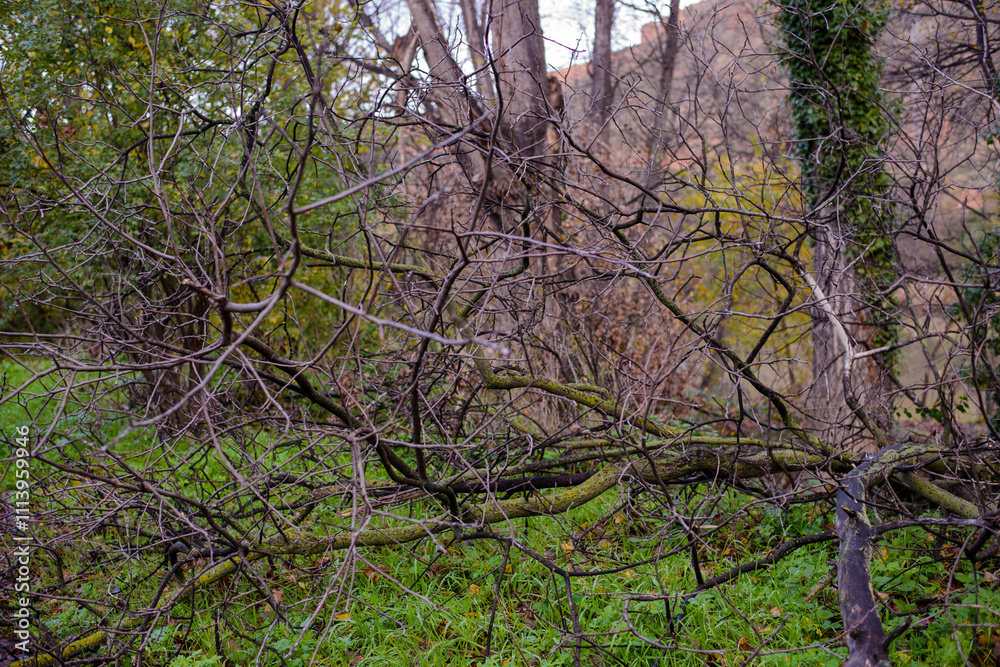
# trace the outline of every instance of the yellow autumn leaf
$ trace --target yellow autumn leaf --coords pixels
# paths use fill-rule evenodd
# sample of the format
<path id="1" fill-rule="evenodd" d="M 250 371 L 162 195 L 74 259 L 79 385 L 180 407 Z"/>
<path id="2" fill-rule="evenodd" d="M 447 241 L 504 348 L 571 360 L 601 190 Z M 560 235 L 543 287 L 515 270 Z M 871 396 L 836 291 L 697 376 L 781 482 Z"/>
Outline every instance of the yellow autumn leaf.
<path id="1" fill-rule="evenodd" d="M 351 614 L 349 613 L 341 613 L 343 614 L 338 614 L 333 617 L 337 619 L 339 620 L 346 621 L 347 621 L 351 619 Z"/>

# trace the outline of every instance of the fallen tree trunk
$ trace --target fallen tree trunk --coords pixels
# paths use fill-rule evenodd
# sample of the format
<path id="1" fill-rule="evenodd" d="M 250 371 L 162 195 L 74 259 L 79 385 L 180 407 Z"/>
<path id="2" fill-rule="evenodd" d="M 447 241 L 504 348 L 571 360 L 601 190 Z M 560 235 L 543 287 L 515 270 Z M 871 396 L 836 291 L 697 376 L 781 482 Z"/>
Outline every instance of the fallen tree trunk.
<path id="1" fill-rule="evenodd" d="M 865 506 L 869 503 L 869 491 L 874 485 L 887 479 L 898 466 L 910 466 L 918 462 L 921 447 L 904 443 L 883 448 L 874 456 L 861 464 L 844 479 L 837 495 L 836 532 L 840 540 L 837 568 L 839 602 L 849 654 L 845 667 L 864 667 L 890 665 L 887 637 L 878 610 L 872 585 L 871 562 L 874 541 L 878 536 L 869 522 Z M 927 482 L 928 486 L 941 490 Z"/>
<path id="2" fill-rule="evenodd" d="M 875 602 L 870 569 L 873 535 L 864 507 L 866 496 L 865 472 L 873 462 L 866 462 L 847 478 L 837 496 L 836 531 L 840 541 L 837 569 L 839 604 L 849 651 L 849 658 L 845 665 L 849 667 L 858 667 L 890 664 L 886 644 L 886 635 Z"/>

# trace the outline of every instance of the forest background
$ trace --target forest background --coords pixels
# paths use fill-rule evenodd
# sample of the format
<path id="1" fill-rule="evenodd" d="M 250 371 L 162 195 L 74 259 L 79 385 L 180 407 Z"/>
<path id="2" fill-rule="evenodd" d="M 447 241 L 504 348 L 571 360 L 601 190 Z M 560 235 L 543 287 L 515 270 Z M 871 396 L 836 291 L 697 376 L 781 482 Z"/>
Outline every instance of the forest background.
<path id="1" fill-rule="evenodd" d="M 559 44 L 567 25 L 545 32 L 538 0 L 265 0 L 6 0 L 0 15 L 0 411 L 3 463 L 0 659 L 5 665 L 575 665 L 996 664 L 1000 659 L 1000 542 L 996 538 L 1000 404 L 1000 233 L 997 226 L 998 7 L 975 0 L 785 0 L 650 4 L 596 0 L 587 44 Z"/>

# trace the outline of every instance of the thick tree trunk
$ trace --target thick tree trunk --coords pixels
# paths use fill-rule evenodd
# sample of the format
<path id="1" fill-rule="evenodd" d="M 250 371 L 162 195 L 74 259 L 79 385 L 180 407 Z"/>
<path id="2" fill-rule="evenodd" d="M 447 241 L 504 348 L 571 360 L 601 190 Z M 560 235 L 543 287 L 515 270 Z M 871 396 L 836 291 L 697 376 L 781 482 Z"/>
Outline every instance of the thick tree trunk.
<path id="1" fill-rule="evenodd" d="M 881 475 L 873 474 L 873 466 L 883 467 L 878 457 L 874 457 L 856 468 L 845 480 L 837 496 L 836 531 L 840 540 L 839 555 L 837 565 L 839 602 L 849 654 L 845 667 L 887 667 L 892 664 L 888 657 L 887 637 L 876 605 L 871 576 L 871 563 L 874 535 L 866 513 L 868 489 L 873 480 Z M 878 452 L 880 458 L 895 456 L 902 446 L 896 445 Z"/>
<path id="2" fill-rule="evenodd" d="M 845 399 L 843 376 L 842 372 L 845 352 L 826 313 L 818 307 L 812 314 L 813 362 L 813 384 L 808 395 L 808 403 L 816 426 L 823 431 L 818 436 L 823 440 L 833 443 L 843 443 L 848 439 L 851 431 L 852 414 Z M 826 296 L 829 306 L 842 322 L 848 319 L 844 316 L 851 311 L 847 295 L 853 293 L 854 282 L 841 254 L 831 241 L 828 231 L 818 231 L 814 239 L 813 269 L 816 280 Z"/>
<path id="3" fill-rule="evenodd" d="M 407 0 L 407 4 L 410 10 L 412 18 L 412 24 L 419 36 L 421 46 L 427 59 L 430 72 L 433 77 L 442 81 L 454 83 L 462 80 L 463 73 L 452 56 L 449 46 L 441 33 L 438 21 L 429 0 Z"/>
<path id="4" fill-rule="evenodd" d="M 493 7 L 500 12 L 493 17 L 494 53 L 500 71 L 499 92 L 503 109 L 502 118 L 512 135 L 510 139 L 518 151 L 520 157 L 530 157 L 544 154 L 548 113 L 547 96 L 549 87 L 544 56 L 544 46 L 537 0 L 499 0 Z"/>
<path id="5" fill-rule="evenodd" d="M 862 421 L 851 407 L 852 403 L 860 406 L 877 430 L 887 434 L 892 425 L 887 417 L 891 395 L 890 381 L 885 370 L 880 367 L 874 355 L 853 360 L 850 376 L 845 379 L 844 364 L 846 351 L 843 342 L 837 335 L 828 313 L 822 308 L 816 308 L 812 315 L 813 363 L 813 383 L 807 396 L 808 406 L 820 438 L 852 451 L 874 451 L 878 446 L 875 432 L 862 433 Z M 826 303 L 843 326 L 853 343 L 872 345 L 872 333 L 880 324 L 867 309 L 853 265 L 849 263 L 845 248 L 837 243 L 829 229 L 820 228 L 814 233 L 813 274 L 825 297 Z"/>
<path id="6" fill-rule="evenodd" d="M 816 425 L 825 431 L 820 438 L 855 451 L 874 447 L 869 437 L 880 438 L 889 425 L 887 403 L 891 398 L 877 361 L 870 356 L 855 360 L 845 378 L 846 345 L 877 348 L 898 334 L 879 320 L 879 311 L 892 310 L 892 297 L 877 294 L 892 281 L 893 252 L 883 236 L 893 231 L 893 207 L 887 204 L 887 175 L 876 157 L 885 151 L 884 140 L 893 130 L 884 115 L 879 79 L 884 61 L 874 47 L 885 24 L 887 10 L 856 0 L 832 4 L 818 0 L 784 0 L 779 6 L 778 22 L 784 30 L 790 81 L 790 102 L 802 168 L 803 191 L 811 211 L 807 212 L 814 242 L 813 272 L 818 289 L 827 296 L 813 318 L 813 386 L 808 399 Z M 852 443 L 848 437 L 857 417 L 865 420 L 866 439 Z M 839 341 L 833 331 L 842 324 L 845 333 Z"/>

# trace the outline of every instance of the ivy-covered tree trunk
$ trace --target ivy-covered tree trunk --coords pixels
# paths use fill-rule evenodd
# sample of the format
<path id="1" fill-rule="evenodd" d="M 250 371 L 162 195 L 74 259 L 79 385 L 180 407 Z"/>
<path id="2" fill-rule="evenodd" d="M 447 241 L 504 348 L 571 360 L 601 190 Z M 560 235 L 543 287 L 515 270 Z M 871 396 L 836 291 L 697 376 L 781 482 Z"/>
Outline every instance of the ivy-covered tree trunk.
<path id="1" fill-rule="evenodd" d="M 883 61 L 874 47 L 888 17 L 888 10 L 862 0 L 793 0 L 780 4 L 779 25 L 782 30 L 790 79 L 790 98 L 814 252 L 813 265 L 816 278 L 831 306 L 859 347 L 871 349 L 894 343 L 897 334 L 894 328 L 880 324 L 890 319 L 885 311 L 895 308 L 891 295 L 884 293 L 894 280 L 893 207 L 888 197 L 889 179 L 884 167 L 884 146 L 891 129 L 886 101 L 878 87 Z M 884 388 L 894 362 L 890 353 L 855 363 L 852 374 L 845 381 L 843 345 L 836 339 L 829 319 L 818 309 L 813 319 L 814 383 L 808 400 L 818 420 L 828 423 L 827 437 L 833 442 L 845 442 L 853 422 L 847 398 L 855 398 L 885 427 L 889 414 Z"/>

